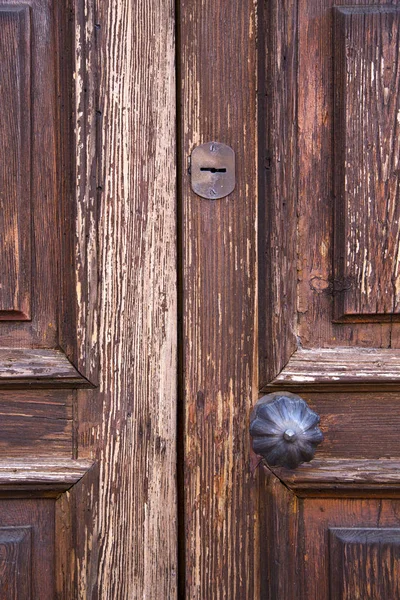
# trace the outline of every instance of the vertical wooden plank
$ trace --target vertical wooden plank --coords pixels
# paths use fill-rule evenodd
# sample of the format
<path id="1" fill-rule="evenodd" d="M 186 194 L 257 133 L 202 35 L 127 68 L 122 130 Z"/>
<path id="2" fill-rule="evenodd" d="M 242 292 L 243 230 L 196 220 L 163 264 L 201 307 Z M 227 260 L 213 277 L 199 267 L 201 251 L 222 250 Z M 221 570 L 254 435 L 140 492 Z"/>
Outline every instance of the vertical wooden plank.
<path id="1" fill-rule="evenodd" d="M 102 412 L 100 428 L 94 423 L 82 424 L 80 442 L 88 454 L 99 445 L 99 503 L 91 501 L 97 487 L 91 479 L 83 483 L 78 509 L 82 515 L 83 497 L 96 519 L 94 533 L 80 532 L 79 597 L 167 599 L 175 599 L 177 582 L 176 483 L 176 296 L 176 206 L 174 32 L 174 5 L 172 1 L 149 0 L 144 2 L 109 0 L 96 0 L 91 45 L 97 34 L 99 74 L 99 96 L 96 108 L 99 130 L 100 167 L 97 185 L 99 194 L 99 262 L 100 280 L 98 310 L 99 327 L 98 340 L 100 367 L 98 399 Z M 96 417 L 86 404 L 85 418 Z M 96 561 L 96 546 L 99 550 L 98 565 Z"/>
<path id="2" fill-rule="evenodd" d="M 296 100 L 297 84 L 297 0 L 275 0 L 261 5 L 259 44 L 260 48 L 259 71 L 259 113 L 260 137 L 259 169 L 261 186 L 259 204 L 259 277 L 260 299 L 259 317 L 260 329 L 260 387 L 275 377 L 286 364 L 296 348 L 296 297 L 297 275 L 296 235 L 297 231 L 296 214 L 297 192 L 297 104 Z"/>
<path id="3" fill-rule="evenodd" d="M 75 43 L 74 114 L 76 159 L 73 166 L 75 170 L 74 176 L 77 212 L 75 225 L 76 301 L 73 309 L 76 313 L 78 350 L 77 356 L 73 356 L 73 341 L 68 330 L 62 329 L 63 343 L 71 358 L 75 360 L 78 367 L 91 381 L 98 385 L 99 379 L 99 298 L 101 291 L 99 283 L 102 274 L 98 272 L 99 227 L 98 206 L 102 199 L 98 173 L 101 163 L 99 97 L 99 62 L 98 49 L 101 27 L 95 17 L 96 9 L 95 0 L 70 0 L 73 4 Z M 95 466 L 69 493 L 63 502 L 57 501 L 57 530 L 63 541 L 65 550 L 59 561 L 58 587 L 62 586 L 61 598 L 68 600 L 72 588 L 75 598 L 82 600 L 88 598 L 99 599 L 99 554 L 100 534 L 98 524 L 99 498 L 99 473 L 98 462 L 100 458 L 103 404 L 98 388 L 92 391 L 77 394 L 75 416 L 75 456 L 95 459 Z M 71 514 L 71 520 L 67 519 L 69 510 Z"/>
<path id="4" fill-rule="evenodd" d="M 248 416 L 257 393 L 256 307 L 257 303 L 256 266 L 257 169 L 256 140 L 257 118 L 256 12 L 253 0 L 206 1 L 180 0 L 180 56 L 182 207 L 183 325 L 184 449 L 184 534 L 186 543 L 182 576 L 186 584 L 185 595 L 190 600 L 255 598 L 258 594 L 258 582 L 257 487 L 252 479 L 249 466 Z M 214 201 L 200 198 L 191 191 L 187 168 L 188 157 L 195 146 L 213 140 L 228 144 L 236 153 L 236 190 L 226 198 Z"/>
<path id="5" fill-rule="evenodd" d="M 56 596 L 56 600 L 64 600 L 76 598 L 75 589 L 77 570 L 75 567 L 76 548 L 74 548 L 73 527 L 73 520 L 75 515 L 71 505 L 71 496 L 70 492 L 66 492 L 59 497 L 55 503 L 55 537 L 57 548 L 55 560 Z"/>
<path id="6" fill-rule="evenodd" d="M 335 171 L 336 211 L 334 264 L 336 269 L 335 280 L 338 292 L 335 296 L 335 316 L 338 320 L 367 321 L 398 320 L 400 292 L 399 255 L 400 250 L 399 219 L 399 157 L 400 72 L 398 56 L 400 35 L 400 6 L 376 6 L 369 7 L 338 7 L 335 12 L 335 87 Z"/>
<path id="7" fill-rule="evenodd" d="M 94 384 L 98 384 L 99 305 L 98 240 L 98 205 L 101 200 L 101 186 L 98 176 L 101 154 L 99 129 L 101 124 L 101 112 L 98 107 L 99 70 L 98 39 L 101 34 L 101 28 L 95 18 L 95 0 L 68 0 L 74 5 L 75 63 L 74 98 L 75 149 L 76 153 L 73 178 L 75 185 L 76 208 L 74 260 L 76 267 L 76 299 L 74 308 L 63 306 L 63 313 L 73 310 L 76 314 L 78 354 L 74 356 L 74 340 L 70 340 L 71 332 L 61 327 L 63 346 L 80 371 Z M 95 418 L 94 414 L 90 419 L 91 424 Z M 90 445 L 86 440 L 85 446 Z M 79 399 L 84 401 L 85 396 Z"/>
<path id="8" fill-rule="evenodd" d="M 1 104 L 4 108 L 0 112 L 0 235 L 1 253 L 0 320 L 29 320 L 31 305 L 31 245 L 32 205 L 30 179 L 31 174 L 30 149 L 32 144 L 31 133 L 31 108 L 30 104 L 31 90 L 31 34 L 30 9 L 26 6 L 8 6 L 0 6 L 0 54 L 3 66 L 0 72 L 0 86 Z"/>
<path id="9" fill-rule="evenodd" d="M 265 465 L 262 469 L 260 491 L 263 501 L 261 509 L 261 537 L 260 541 L 261 549 L 261 598 L 289 600 L 301 600 L 301 583 L 296 562 L 296 551 L 300 548 L 301 540 L 299 534 L 299 500 Z"/>

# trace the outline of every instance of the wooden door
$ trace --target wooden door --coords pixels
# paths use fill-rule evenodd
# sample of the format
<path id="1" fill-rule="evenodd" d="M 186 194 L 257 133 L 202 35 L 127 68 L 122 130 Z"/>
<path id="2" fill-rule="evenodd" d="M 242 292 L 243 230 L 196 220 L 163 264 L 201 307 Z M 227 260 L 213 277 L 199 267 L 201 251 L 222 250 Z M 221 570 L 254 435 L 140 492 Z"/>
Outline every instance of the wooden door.
<path id="1" fill-rule="evenodd" d="M 183 360 L 183 482 L 186 597 L 197 600 L 224 598 L 267 598 L 271 600 L 386 600 L 399 598 L 400 488 L 400 404 L 399 213 L 400 5 L 397 1 L 269 0 L 255 7 L 253 2 L 198 2 L 180 0 L 181 143 L 182 170 Z M 276 391 L 296 392 L 320 415 L 324 439 L 313 460 L 293 470 L 264 464 L 253 476 L 248 430 L 251 408 L 258 397 Z M 236 189 L 220 201 L 201 198 L 191 191 L 186 159 L 197 145 L 213 140 L 231 145 L 236 155 Z"/>
<path id="2" fill-rule="evenodd" d="M 175 448 L 176 440 L 176 268 L 174 23 L 172 2 L 148 3 L 81 0 L 0 0 L 0 538 L 0 599 L 5 600 L 175 598 L 177 583 Z"/>

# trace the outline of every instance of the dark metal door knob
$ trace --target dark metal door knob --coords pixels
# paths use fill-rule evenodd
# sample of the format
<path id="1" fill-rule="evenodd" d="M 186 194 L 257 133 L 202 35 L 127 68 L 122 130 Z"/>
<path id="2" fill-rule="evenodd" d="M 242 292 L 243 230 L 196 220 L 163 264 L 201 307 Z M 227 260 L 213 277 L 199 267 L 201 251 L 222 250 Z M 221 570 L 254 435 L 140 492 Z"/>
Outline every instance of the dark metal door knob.
<path id="1" fill-rule="evenodd" d="M 250 420 L 250 433 L 253 439 L 252 443 L 254 452 L 263 457 L 270 466 L 279 466 L 294 469 L 304 462 L 308 462 L 313 459 L 317 445 L 323 441 L 323 435 L 318 426 L 320 418 L 316 413 L 312 411 L 301 397 L 289 392 L 275 392 L 264 396 L 258 401 L 253 410 Z"/>

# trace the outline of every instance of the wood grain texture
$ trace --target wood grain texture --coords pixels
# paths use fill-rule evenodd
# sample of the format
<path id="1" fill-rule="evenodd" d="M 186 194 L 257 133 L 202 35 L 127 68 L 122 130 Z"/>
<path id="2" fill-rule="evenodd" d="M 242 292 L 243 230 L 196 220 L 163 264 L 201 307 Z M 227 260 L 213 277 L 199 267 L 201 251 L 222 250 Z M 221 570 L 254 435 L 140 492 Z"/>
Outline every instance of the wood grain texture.
<path id="1" fill-rule="evenodd" d="M 400 442 L 398 434 L 400 423 L 398 392 L 361 391 L 351 393 L 345 392 L 302 392 L 302 396 L 313 410 L 321 416 L 321 428 L 324 434 L 324 441 L 319 448 L 318 454 L 327 458 L 364 458 L 368 459 L 389 458 L 400 456 Z"/>
<path id="2" fill-rule="evenodd" d="M 361 542 L 369 536 L 389 540 L 380 544 L 381 551 L 390 559 L 391 553 L 397 554 L 397 549 L 390 550 L 390 540 L 396 544 L 399 521 L 400 496 L 381 498 L 377 489 L 377 497 L 362 497 L 369 493 L 359 488 L 358 496 L 350 497 L 353 492 L 350 486 L 346 491 L 337 490 L 334 497 L 334 484 L 330 485 L 331 497 L 323 492 L 319 497 L 317 487 L 302 494 L 301 490 L 288 491 L 285 481 L 281 482 L 271 474 L 268 468 L 264 467 L 265 475 L 263 490 L 265 497 L 264 511 L 268 518 L 263 517 L 261 538 L 266 552 L 262 556 L 264 568 L 269 574 L 269 585 L 265 589 L 265 598 L 283 598 L 287 600 L 319 600 L 323 598 L 341 599 L 340 595 L 330 595 L 332 581 L 339 584 L 343 578 L 338 557 L 330 554 L 330 531 L 349 530 L 346 539 L 353 536 Z M 343 568 L 353 575 L 353 586 L 357 580 L 366 590 L 383 583 L 391 589 L 398 584 L 397 568 L 393 561 L 370 564 L 371 548 L 352 552 L 352 561 L 349 556 L 343 562 Z M 344 598 L 370 598 L 353 589 L 353 594 Z M 375 594 L 372 599 L 395 598 L 396 595 Z M 379 581 L 374 575 L 375 569 L 381 569 Z M 377 532 L 364 535 L 369 530 Z"/>
<path id="3" fill-rule="evenodd" d="M 388 322 L 363 324 L 333 323 L 333 304 L 338 288 L 334 281 L 333 262 L 334 220 L 334 180 L 335 168 L 333 147 L 334 87 L 334 73 L 332 57 L 333 45 L 333 5 L 348 5 L 347 0 L 310 3 L 306 0 L 299 0 L 298 5 L 298 201 L 298 341 L 303 347 L 356 346 L 364 347 L 399 348 L 399 323 Z M 351 5 L 376 5 L 381 3 L 371 0 L 356 0 Z M 394 0 L 390 5 L 397 6 L 398 2 Z"/>
<path id="4" fill-rule="evenodd" d="M 76 543 L 76 539 L 74 525 L 74 520 L 76 516 L 71 498 L 71 492 L 67 491 L 58 497 L 55 504 L 55 535 L 58 550 L 55 557 L 56 595 L 57 600 L 67 598 L 74 599 L 78 597 L 76 590 L 77 569 L 75 567 L 78 548 Z"/>
<path id="5" fill-rule="evenodd" d="M 257 211 L 256 11 L 252 0 L 222 2 L 183 0 L 179 3 L 180 25 L 180 65 L 181 115 L 180 140 L 182 204 L 182 234 L 183 392 L 184 409 L 182 426 L 183 498 L 185 547 L 181 571 L 182 593 L 192 600 L 257 597 L 259 585 L 259 552 L 257 522 L 257 485 L 252 479 L 249 467 L 250 444 L 247 429 L 248 415 L 257 393 L 257 287 L 256 283 L 257 255 L 256 225 Z M 186 162 L 194 147 L 211 140 L 228 144 L 236 152 L 236 189 L 229 197 L 216 201 L 201 199 L 191 191 Z"/>
<path id="6" fill-rule="evenodd" d="M 31 527 L 0 527 L 0 597 L 12 600 L 31 600 L 32 581 L 31 576 L 32 563 L 31 546 Z"/>
<path id="7" fill-rule="evenodd" d="M 325 438 L 312 462 L 293 471 L 272 468 L 277 479 L 263 489 L 261 536 L 264 550 L 260 562 L 271 574 L 271 584 L 262 579 L 265 597 L 316 600 L 331 598 L 330 575 L 328 534 L 330 528 L 399 527 L 399 436 L 397 372 L 400 327 L 394 314 L 398 228 L 397 205 L 397 123 L 394 118 L 398 100 L 397 87 L 398 37 L 396 17 L 400 3 L 371 0 L 323 0 L 319 2 L 300 1 L 284 3 L 288 12 L 278 34 L 265 42 L 273 62 L 265 60 L 262 73 L 275 94 L 265 102 L 265 119 L 275 135 L 270 135 L 272 179 L 285 168 L 288 177 L 268 196 L 266 214 L 273 218 L 260 220 L 260 254 L 270 255 L 273 263 L 266 272 L 272 277 L 259 284 L 264 288 L 260 308 L 266 313 L 259 321 L 274 319 L 285 323 L 278 336 L 261 341 L 261 386 L 264 391 L 273 389 L 297 391 L 320 416 Z M 377 230 L 379 241 L 371 240 L 370 266 L 374 269 L 369 304 L 348 310 L 362 315 L 347 322 L 336 322 L 335 306 L 347 289 L 337 262 L 342 259 L 350 228 L 369 218 L 364 209 L 368 196 L 375 201 L 374 215 L 369 224 L 365 240 Z M 340 204 L 349 212 L 353 211 L 351 224 L 335 210 L 338 177 L 343 187 L 343 174 L 335 170 L 341 163 L 353 172 L 353 187 L 362 182 L 361 197 L 347 198 Z M 291 282 L 275 284 L 274 274 L 293 278 L 289 267 L 294 247 L 297 258 L 297 302 L 287 302 Z M 361 548 L 352 554 L 354 567 L 364 574 L 364 590 L 374 586 L 373 574 Z M 346 25 L 347 57 L 337 47 L 344 35 L 334 30 L 334 5 L 338 11 L 351 13 Z M 277 113 L 279 97 L 288 110 L 289 122 L 274 125 L 267 112 Z M 370 62 L 375 60 L 375 51 L 379 62 L 383 54 L 387 71 L 372 81 Z M 282 204 L 273 219 L 277 198 L 292 197 L 295 224 L 288 219 L 288 208 Z M 293 31 L 291 53 L 284 52 L 278 38 L 287 39 Z M 271 252 L 269 226 L 278 232 L 277 250 Z M 349 134 L 344 142 L 340 136 L 345 111 Z M 352 80 L 335 87 L 335 73 Z M 271 3 L 267 3 L 265 17 L 274 23 Z M 288 531 L 287 519 L 296 524 L 297 537 Z M 389 583 L 389 597 L 397 596 L 396 583 Z M 292 126 L 291 140 L 283 142 L 286 154 L 279 149 Z M 290 110 L 285 92 L 292 95 L 294 109 Z M 362 598 L 355 586 L 348 597 Z M 355 102 L 356 87 L 365 102 Z M 291 181 L 290 195 L 285 193 L 285 182 Z M 370 148 L 362 136 L 374 137 Z M 385 280 L 381 290 L 376 282 L 381 276 Z M 281 84 L 284 90 L 280 94 L 273 89 Z M 271 65 L 282 65 L 275 75 Z M 361 253 L 353 239 L 352 251 Z M 284 168 L 273 156 L 283 157 Z M 277 357 L 285 357 L 277 370 Z M 272 546 L 262 538 L 271 536 Z M 287 290 L 280 297 L 276 290 Z M 293 164 L 296 172 L 290 180 Z M 286 551 L 279 555 L 279 545 Z M 393 164 L 396 172 L 389 176 Z M 277 559 L 268 563 L 270 555 Z"/>
<path id="8" fill-rule="evenodd" d="M 297 493 L 306 493 L 312 494 L 319 491 L 334 495 L 339 490 L 358 490 L 360 494 L 373 490 L 378 493 L 385 494 L 388 490 L 400 492 L 400 461 L 396 459 L 383 459 L 379 460 L 367 459 L 351 459 L 335 458 L 327 459 L 315 458 L 311 463 L 300 465 L 295 471 L 282 468 L 268 467 L 287 487 Z"/>
<path id="9" fill-rule="evenodd" d="M 20 67 L 20 81 L 21 91 L 28 86 L 24 93 L 29 99 L 23 98 L 8 102 L 3 111 L 1 126 L 4 132 L 11 126 L 20 111 L 19 119 L 24 130 L 18 143 L 22 145 L 17 158 L 12 145 L 7 144 L 7 159 L 2 160 L 3 167 L 10 162 L 9 178 L 16 167 L 12 165 L 16 159 L 20 161 L 20 183 L 18 193 L 18 202 L 13 211 L 13 234 L 22 236 L 21 247 L 15 249 L 15 261 L 29 261 L 29 268 L 21 262 L 21 280 L 32 281 L 32 296 L 30 300 L 31 321 L 2 320 L 0 324 L 0 347 L 33 348 L 54 348 L 58 346 L 57 316 L 60 247 L 62 235 L 57 219 L 58 207 L 62 200 L 58 192 L 59 168 L 57 146 L 59 121 L 57 111 L 57 81 L 56 58 L 58 51 L 56 36 L 56 13 L 63 8 L 54 8 L 52 0 L 35 0 L 27 6 L 19 2 L 1 2 L 2 14 L 6 15 L 8 10 L 16 15 L 21 14 L 19 35 L 20 41 L 19 54 L 25 58 Z M 5 82 L 15 82 L 16 63 L 10 60 L 10 56 L 3 62 L 2 77 Z M 9 53 L 16 42 L 7 44 Z M 15 134 L 9 133 L 4 140 L 12 135 L 17 139 L 17 130 Z M 28 249 L 32 243 L 32 255 Z M 3 91 L 8 88 L 2 85 Z M 26 294 L 22 285 L 21 291 Z"/>
<path id="10" fill-rule="evenodd" d="M 4 309 L 0 330 L 2 385 L 7 386 L 7 371 L 11 374 L 12 386 L 30 382 L 25 372 L 20 381 L 8 362 L 8 348 L 30 351 L 36 349 L 45 350 L 42 376 L 49 366 L 45 351 L 52 349 L 56 357 L 61 349 L 71 364 L 65 363 L 61 370 L 69 381 L 60 384 L 73 387 L 76 383 L 85 383 L 85 373 L 96 382 L 94 352 L 97 341 L 97 314 L 87 297 L 96 299 L 97 285 L 95 276 L 97 236 L 94 224 L 96 188 L 93 184 L 94 157 L 90 168 L 84 161 L 87 154 L 87 144 L 93 145 L 93 135 L 84 116 L 87 102 L 87 86 L 81 94 L 74 93 L 73 83 L 81 79 L 75 77 L 74 50 L 74 13 L 71 1 L 56 5 L 50 0 L 35 0 L 28 5 L 17 2 L 0 2 L 0 15 L 14 24 L 14 43 L 5 31 L 2 93 L 10 95 L 15 87 L 15 98 L 6 100 L 1 123 L 3 152 L 8 158 L 1 161 L 8 178 L 14 177 L 19 186 L 13 192 L 19 199 L 1 213 L 8 224 L 8 236 L 18 247 L 12 247 L 13 259 L 6 256 L 2 263 L 14 273 L 19 292 L 28 308 Z M 39 353 L 31 362 L 39 378 L 32 377 L 31 384 L 36 385 L 40 379 Z M 87 176 L 91 183 L 90 199 L 82 192 Z M 7 179 L 2 187 L 9 189 L 7 198 L 14 188 Z M 73 118 L 74 99 L 78 97 L 76 112 L 76 129 Z M 2 279 L 2 295 L 7 289 L 5 275 Z M 91 292 L 87 288 L 88 272 L 91 272 Z M 47 385 L 58 383 L 47 374 Z M 33 283 L 31 296 L 27 299 L 31 278 Z M 71 376 L 73 363 L 77 371 Z"/>
<path id="11" fill-rule="evenodd" d="M 72 256 L 75 272 L 71 283 L 71 273 L 63 278 L 65 289 L 61 290 L 62 315 L 69 315 L 77 327 L 71 328 L 69 319 L 61 319 L 60 328 L 60 344 L 69 359 L 86 378 L 96 385 L 98 384 L 99 306 L 99 280 L 100 276 L 98 260 L 99 232 L 99 218 L 98 209 L 101 198 L 102 188 L 99 176 L 101 150 L 100 145 L 101 111 L 99 107 L 99 76 L 98 36 L 101 36 L 101 28 L 95 18 L 94 0 L 70 0 L 73 20 L 66 10 L 64 14 L 64 29 L 75 41 L 71 44 L 73 80 L 70 75 L 64 83 L 65 94 L 72 96 L 71 106 L 73 134 L 70 130 L 67 138 L 74 147 L 74 162 L 64 160 L 71 171 L 73 207 L 63 218 L 69 223 L 71 211 L 76 220 L 71 226 L 74 234 L 72 238 L 73 248 L 64 248 L 67 255 Z M 93 403 L 93 396 L 88 400 L 86 395 L 81 395 L 80 400 L 84 405 L 88 401 Z M 73 301 L 69 301 L 71 294 L 71 286 L 74 291 Z M 63 153 L 63 157 L 69 152 L 70 148 L 66 147 Z M 65 203 L 66 211 L 72 208 Z M 61 73 L 66 70 L 60 64 Z M 64 52 L 60 58 L 66 60 Z"/>
<path id="12" fill-rule="evenodd" d="M 55 586 L 54 555 L 56 549 L 54 523 L 54 499 L 30 499 L 26 498 L 21 500 L 15 499 L 1 499 L 0 504 L 0 564 L 4 558 L 2 543 L 8 538 L 9 551 L 13 536 L 12 529 L 14 529 L 14 540 L 18 529 L 22 534 L 27 528 L 30 532 L 29 548 L 20 548 L 22 555 L 19 559 L 24 562 L 19 564 L 22 572 L 19 574 L 15 573 L 15 580 L 25 584 L 26 592 L 26 577 L 31 575 L 29 590 L 31 595 L 2 595 L 2 598 L 23 599 L 55 600 Z M 9 573 L 12 569 L 12 565 L 8 563 Z M 19 543 L 24 545 L 24 539 Z M 5 583 L 3 578 L 0 585 Z M 30 560 L 25 561 L 29 556 Z"/>
<path id="13" fill-rule="evenodd" d="M 261 10 L 260 38 L 265 40 L 265 51 L 261 51 L 259 88 L 261 92 L 260 109 L 260 123 L 265 123 L 268 136 L 261 127 L 260 142 L 260 164 L 266 162 L 260 170 L 261 188 L 260 216 L 260 380 L 262 390 L 281 371 L 296 348 L 360 347 L 399 348 L 400 330 L 395 317 L 380 312 L 374 323 L 364 324 L 370 317 L 362 315 L 356 324 L 334 322 L 334 304 L 343 291 L 335 280 L 334 243 L 335 232 L 344 231 L 337 212 L 334 220 L 335 170 L 333 143 L 334 131 L 340 136 L 337 125 L 334 130 L 334 73 L 332 57 L 334 38 L 333 2 L 329 0 L 312 5 L 305 0 L 296 2 L 270 3 Z M 350 10 L 361 13 L 380 14 L 376 2 L 356 0 Z M 380 18 L 389 19 L 396 13 L 398 4 L 395 0 Z M 394 225 L 387 238 L 396 239 L 395 213 L 389 211 L 389 221 Z M 392 144 L 389 149 L 396 155 L 395 136 L 391 136 Z M 380 41 L 393 49 L 396 43 L 394 36 L 391 42 Z M 395 78 L 390 81 L 391 90 L 397 84 Z M 387 22 L 382 31 L 392 31 Z M 361 157 L 354 156 L 354 168 Z M 293 266 L 297 255 L 297 275 Z M 378 261 L 383 253 L 377 248 Z M 397 94 L 392 94 L 391 107 Z M 339 254 L 340 243 L 335 245 Z M 315 57 L 311 65 L 309 57 Z M 345 0 L 334 3 L 346 4 Z M 339 142 L 335 147 L 339 153 Z"/>
<path id="14" fill-rule="evenodd" d="M 400 71 L 399 64 L 400 8 L 395 6 L 339 7 L 335 10 L 335 76 L 334 80 L 335 102 L 335 183 L 337 216 L 335 226 L 335 282 L 338 292 L 335 296 L 335 319 L 353 320 L 358 318 L 382 320 L 382 313 L 390 320 L 400 311 L 399 222 L 399 150 Z"/>
<path id="15" fill-rule="evenodd" d="M 22 458 L 16 459 L 9 458 L 0 460 L 0 485 L 2 491 L 9 490 L 29 490 L 33 491 L 46 489 L 55 493 L 67 490 L 79 481 L 89 470 L 92 466 L 93 462 L 88 460 L 77 460 L 58 458 L 49 459 L 32 457 L 34 458 Z"/>
<path id="16" fill-rule="evenodd" d="M 265 389 L 270 387 L 289 388 L 294 387 L 303 389 L 308 388 L 314 391 L 322 389 L 347 389 L 356 391 L 359 387 L 376 389 L 377 384 L 381 389 L 387 387 L 400 387 L 400 350 L 365 348 L 338 348 L 329 349 L 300 349 L 293 354 L 287 364 L 278 375 Z"/>
<path id="17" fill-rule="evenodd" d="M 20 391 L 0 391 L 0 452 L 3 457 L 58 456 L 71 459 L 75 446 L 73 420 L 73 411 L 74 397 L 70 391 L 50 390 L 33 391 L 24 389 Z"/>
<path id="18" fill-rule="evenodd" d="M 292 600 L 299 600 L 299 580 L 295 557 L 295 550 L 301 547 L 301 538 L 299 538 L 299 500 L 289 489 L 285 488 L 279 480 L 268 469 L 264 467 L 261 474 L 260 492 L 264 499 L 261 509 L 260 523 L 261 527 L 260 545 L 261 577 L 261 591 L 260 598 Z"/>
<path id="19" fill-rule="evenodd" d="M 319 600 L 323 598 L 331 598 L 341 600 L 349 598 L 371 599 L 396 598 L 397 594 L 368 596 L 367 589 L 378 591 L 375 585 L 379 585 L 374 574 L 381 566 L 380 583 L 386 585 L 390 591 L 398 585 L 398 566 L 393 562 L 378 566 L 375 556 L 375 564 L 371 564 L 373 550 L 364 546 L 363 551 L 355 554 L 355 547 L 348 555 L 346 564 L 353 588 L 353 594 L 346 596 L 330 595 L 330 580 L 335 578 L 338 584 L 343 576 L 340 572 L 340 563 L 335 561 L 336 567 L 334 573 L 330 570 L 332 566 L 329 554 L 329 532 L 332 528 L 347 529 L 356 529 L 372 528 L 399 530 L 399 500 L 382 499 L 339 499 L 312 498 L 300 500 L 301 507 L 300 512 L 301 516 L 299 525 L 303 538 L 302 548 L 298 558 L 298 564 L 303 572 L 300 576 L 301 584 L 298 600 Z M 364 594 L 357 590 L 357 571 L 359 584 Z M 390 553 L 386 550 L 386 557 L 390 559 Z M 381 549 L 385 553 L 385 545 Z M 396 536 L 394 531 L 391 537 Z"/>
<path id="20" fill-rule="evenodd" d="M 31 233 L 32 213 L 30 178 L 31 174 L 30 153 L 32 143 L 31 134 L 31 51 L 30 10 L 28 6 L 0 6 L 0 54 L 3 67 L 0 72 L 0 89 L 2 110 L 0 114 L 0 208 L 1 279 L 0 296 L 0 320 L 29 320 L 31 308 Z"/>
<path id="21" fill-rule="evenodd" d="M 101 164 L 101 136 L 102 114 L 99 102 L 100 76 L 100 63 L 99 48 L 104 24 L 96 17 L 97 7 L 94 0 L 71 0 L 71 6 L 74 17 L 70 27 L 75 38 L 73 60 L 75 76 L 72 83 L 73 101 L 72 108 L 74 132 L 72 138 L 76 151 L 73 173 L 75 189 L 74 200 L 76 208 L 76 217 L 73 255 L 76 266 L 76 295 L 74 299 L 74 309 L 77 323 L 76 338 L 71 337 L 67 322 L 62 329 L 62 340 L 68 357 L 75 357 L 77 367 L 97 386 L 99 382 L 99 309 L 101 293 L 100 283 L 102 276 L 98 259 L 99 243 L 99 210 L 103 189 L 99 171 Z M 76 441 L 74 457 L 96 459 L 94 466 L 64 497 L 62 502 L 57 503 L 57 526 L 64 543 L 64 550 L 58 556 L 61 577 L 57 581 L 60 597 L 66 600 L 71 596 L 81 599 L 88 597 L 99 598 L 100 594 L 98 586 L 100 549 L 98 522 L 99 498 L 99 471 L 98 462 L 100 451 L 103 408 L 103 399 L 96 389 L 91 391 L 78 390 L 74 418 Z"/>
<path id="22" fill-rule="evenodd" d="M 99 461 L 98 471 L 86 478 L 73 493 L 77 520 L 77 596 L 99 598 L 175 598 L 177 585 L 176 428 L 176 347 L 177 325 L 176 259 L 175 60 L 173 3 L 154 0 L 145 3 L 99 0 L 94 2 L 77 3 L 77 58 L 76 113 L 80 139 L 84 145 L 79 164 L 80 180 L 77 192 L 83 201 L 78 218 L 78 252 L 85 271 L 78 309 L 80 356 L 89 372 L 96 370 L 96 352 L 100 357 L 99 391 L 79 394 L 78 451 L 80 456 L 94 455 Z M 85 242 L 85 236 L 95 235 L 97 229 L 100 293 L 96 302 L 95 238 Z M 96 120 L 98 129 L 97 142 L 93 130 Z M 90 315 L 86 332 L 85 315 Z M 91 77 L 97 63 L 101 67 Z"/>
<path id="23" fill-rule="evenodd" d="M 397 598 L 400 594 L 400 528 L 330 528 L 329 534 L 330 581 L 331 597 L 338 600 L 353 600 L 358 597 L 367 600 L 374 600 L 378 598 Z"/>
<path id="24" fill-rule="evenodd" d="M 260 385 L 271 380 L 280 372 L 296 348 L 296 261 L 297 149 L 297 131 L 296 127 L 297 105 L 296 100 L 297 82 L 296 78 L 297 58 L 297 23 L 296 0 L 278 0 L 266 3 L 260 8 L 259 25 L 259 138 L 259 173 L 260 187 L 259 210 L 259 319 L 260 335 L 259 339 Z"/>
<path id="25" fill-rule="evenodd" d="M 399 402 L 398 392 L 379 392 L 377 388 L 374 392 L 359 390 L 351 393 L 339 391 L 323 392 L 316 392 L 302 391 L 301 396 L 320 417 L 321 421 L 320 427 L 324 434 L 324 441 L 319 447 L 317 457 L 332 458 L 362 458 L 369 459 L 390 458 L 400 456 L 400 441 L 398 433 L 400 427 Z"/>
<path id="26" fill-rule="evenodd" d="M 58 350 L 28 349 L 0 348 L 0 387 L 24 387 L 28 385 L 31 388 L 44 386 L 51 387 L 69 387 L 73 388 L 82 387 L 93 387 L 91 383 L 83 376 L 76 369 L 62 352 Z"/>

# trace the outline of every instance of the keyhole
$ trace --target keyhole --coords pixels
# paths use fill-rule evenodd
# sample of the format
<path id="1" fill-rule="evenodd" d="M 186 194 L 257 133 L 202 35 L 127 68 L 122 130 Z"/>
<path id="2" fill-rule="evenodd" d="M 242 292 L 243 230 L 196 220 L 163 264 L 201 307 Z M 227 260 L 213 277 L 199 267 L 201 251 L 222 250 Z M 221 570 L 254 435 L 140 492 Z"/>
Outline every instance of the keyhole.
<path id="1" fill-rule="evenodd" d="M 199 169 L 204 172 L 218 173 L 226 173 L 226 168 L 205 167 L 204 167 Z"/>

